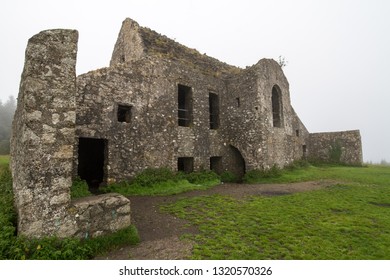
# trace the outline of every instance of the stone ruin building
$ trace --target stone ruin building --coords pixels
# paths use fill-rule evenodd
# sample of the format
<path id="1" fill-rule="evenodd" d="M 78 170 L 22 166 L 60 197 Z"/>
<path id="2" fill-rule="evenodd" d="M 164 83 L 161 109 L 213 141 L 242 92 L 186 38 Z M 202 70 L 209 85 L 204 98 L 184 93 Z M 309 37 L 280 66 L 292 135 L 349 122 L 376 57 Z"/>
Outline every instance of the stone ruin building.
<path id="1" fill-rule="evenodd" d="M 167 167 L 173 170 L 188 172 L 211 169 L 220 174 L 228 170 L 241 178 L 247 170 L 266 169 L 276 165 L 282 167 L 302 158 L 329 160 L 331 150 L 336 144 L 340 151 L 339 160 L 348 164 L 362 164 L 362 149 L 359 131 L 351 131 L 310 134 L 291 106 L 289 84 L 279 64 L 271 59 L 262 59 L 253 66 L 241 69 L 201 54 L 147 28 L 139 26 L 134 20 L 126 19 L 122 25 L 109 66 L 75 77 L 78 32 L 74 30 L 47 30 L 34 36 L 28 41 L 13 129 L 11 164 L 14 183 L 15 202 L 18 214 L 18 232 L 23 235 L 37 237 L 50 235 L 83 237 L 96 236 L 117 230 L 130 225 L 130 200 L 118 194 L 105 194 L 74 200 L 70 199 L 70 187 L 76 175 L 86 180 L 91 188 L 128 179 L 147 168 Z"/>

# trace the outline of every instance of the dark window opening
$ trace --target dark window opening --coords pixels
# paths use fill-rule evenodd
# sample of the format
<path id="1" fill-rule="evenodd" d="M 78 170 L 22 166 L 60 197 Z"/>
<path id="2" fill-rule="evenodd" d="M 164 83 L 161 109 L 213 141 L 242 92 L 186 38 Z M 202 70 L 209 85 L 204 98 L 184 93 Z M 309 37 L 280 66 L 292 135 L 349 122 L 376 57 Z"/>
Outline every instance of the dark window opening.
<path id="1" fill-rule="evenodd" d="M 236 99 L 236 103 L 237 107 L 240 107 L 240 99 L 238 96 Z"/>
<path id="2" fill-rule="evenodd" d="M 300 136 L 300 132 L 298 128 L 295 132 L 296 132 L 296 136 L 299 137 Z"/>
<path id="3" fill-rule="evenodd" d="M 214 156 L 216 157 L 210 157 L 210 170 L 211 170 L 220 175 L 221 174 L 223 173 L 222 161 L 222 157 Z"/>
<path id="4" fill-rule="evenodd" d="M 219 128 L 219 99 L 218 95 L 213 93 L 209 93 L 209 105 L 210 123 L 210 129 L 215 129 Z"/>
<path id="5" fill-rule="evenodd" d="M 131 116 L 132 106 L 126 105 L 118 105 L 117 114 L 117 118 L 118 122 L 123 122 L 130 123 L 131 121 Z"/>
<path id="6" fill-rule="evenodd" d="M 194 161 L 193 157 L 179 157 L 178 160 L 178 171 L 183 171 L 181 172 L 189 173 L 193 172 Z"/>
<path id="7" fill-rule="evenodd" d="M 191 87 L 189 87 L 179 84 L 178 87 L 178 125 L 180 126 L 189 127 L 192 123 L 192 91 Z"/>
<path id="8" fill-rule="evenodd" d="M 89 187 L 89 190 L 93 193 L 97 193 L 99 187 L 104 180 L 105 176 L 105 171 L 107 152 L 107 140 L 103 139 L 85 138 L 79 138 L 78 153 L 78 175 L 81 179 L 86 181 Z"/>
<path id="9" fill-rule="evenodd" d="M 282 112 L 281 93 L 279 88 L 276 84 L 272 89 L 272 111 L 273 123 L 273 127 L 282 127 Z"/>
<path id="10" fill-rule="evenodd" d="M 307 156 L 307 147 L 308 146 L 304 145 L 302 147 L 303 155 L 304 160 Z"/>

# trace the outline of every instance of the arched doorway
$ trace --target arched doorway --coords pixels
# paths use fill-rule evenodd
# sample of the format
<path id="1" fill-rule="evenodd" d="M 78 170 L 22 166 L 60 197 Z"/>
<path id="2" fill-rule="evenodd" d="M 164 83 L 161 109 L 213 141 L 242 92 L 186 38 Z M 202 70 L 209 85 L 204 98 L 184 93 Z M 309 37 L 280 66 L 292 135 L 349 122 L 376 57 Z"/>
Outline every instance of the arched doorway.
<path id="1" fill-rule="evenodd" d="M 231 172 L 237 177 L 238 181 L 242 181 L 244 175 L 246 171 L 245 160 L 238 148 L 235 147 L 231 145 L 230 144 L 227 158 L 228 165 L 229 163 L 228 170 Z"/>

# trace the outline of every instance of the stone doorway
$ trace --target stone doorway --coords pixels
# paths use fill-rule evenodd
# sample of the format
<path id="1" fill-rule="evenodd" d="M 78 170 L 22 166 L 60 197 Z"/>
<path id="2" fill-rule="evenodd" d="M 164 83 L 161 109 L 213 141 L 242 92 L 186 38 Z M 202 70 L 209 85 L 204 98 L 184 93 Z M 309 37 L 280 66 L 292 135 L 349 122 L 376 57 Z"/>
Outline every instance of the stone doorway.
<path id="1" fill-rule="evenodd" d="M 228 154 L 230 166 L 229 165 L 228 170 L 234 174 L 237 178 L 239 182 L 241 182 L 246 171 L 246 167 L 245 160 L 241 153 L 239 149 L 231 145 L 229 147 L 229 152 Z"/>
<path id="2" fill-rule="evenodd" d="M 106 174 L 107 152 L 107 140 L 103 139 L 87 138 L 79 138 L 78 155 L 78 175 L 81 179 L 86 181 L 88 183 L 89 189 L 92 193 L 97 193 L 99 186 L 103 183 L 106 178 Z"/>

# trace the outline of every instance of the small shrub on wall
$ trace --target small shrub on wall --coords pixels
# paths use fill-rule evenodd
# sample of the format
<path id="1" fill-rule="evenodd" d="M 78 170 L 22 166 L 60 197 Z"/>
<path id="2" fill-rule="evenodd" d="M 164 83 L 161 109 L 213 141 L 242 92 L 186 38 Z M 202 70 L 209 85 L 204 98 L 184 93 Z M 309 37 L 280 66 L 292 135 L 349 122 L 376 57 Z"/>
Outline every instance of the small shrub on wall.
<path id="1" fill-rule="evenodd" d="M 329 153 L 329 163 L 335 164 L 339 164 L 341 163 L 342 147 L 340 141 L 336 141 L 330 146 Z"/>

